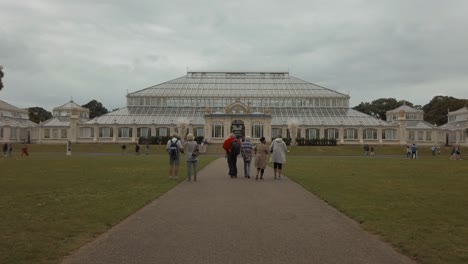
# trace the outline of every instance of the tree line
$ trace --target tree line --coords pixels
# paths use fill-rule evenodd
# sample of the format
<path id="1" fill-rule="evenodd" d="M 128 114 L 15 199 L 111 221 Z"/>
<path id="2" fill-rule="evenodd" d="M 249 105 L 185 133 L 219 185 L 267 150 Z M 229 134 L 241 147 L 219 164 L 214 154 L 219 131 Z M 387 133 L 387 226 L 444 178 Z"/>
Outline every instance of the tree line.
<path id="1" fill-rule="evenodd" d="M 424 111 L 424 120 L 432 124 L 436 124 L 438 126 L 447 123 L 447 115 L 448 111 L 455 111 L 463 107 L 468 107 L 468 99 L 460 99 L 449 96 L 435 96 L 430 102 L 423 106 L 419 105 L 414 105 L 411 101 L 402 100 L 398 101 L 394 98 L 382 98 L 369 102 L 362 102 L 353 108 L 353 109 L 383 120 L 387 120 L 386 113 L 387 111 L 392 110 L 404 104 Z M 52 113 L 40 107 L 33 107 L 29 108 L 28 107 L 30 120 L 37 123 L 50 119 L 52 117 Z M 102 104 L 96 100 L 93 100 L 82 106 L 90 110 L 90 117 L 91 119 L 108 113 L 108 111 Z"/>

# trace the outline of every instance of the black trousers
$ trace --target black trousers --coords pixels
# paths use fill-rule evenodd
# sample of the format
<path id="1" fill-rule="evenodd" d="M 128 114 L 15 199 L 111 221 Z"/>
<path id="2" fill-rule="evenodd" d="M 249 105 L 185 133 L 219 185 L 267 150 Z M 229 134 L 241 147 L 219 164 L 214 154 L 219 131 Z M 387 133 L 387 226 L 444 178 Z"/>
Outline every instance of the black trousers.
<path id="1" fill-rule="evenodd" d="M 229 155 L 227 156 L 229 168 L 229 175 L 237 177 L 237 155 Z"/>

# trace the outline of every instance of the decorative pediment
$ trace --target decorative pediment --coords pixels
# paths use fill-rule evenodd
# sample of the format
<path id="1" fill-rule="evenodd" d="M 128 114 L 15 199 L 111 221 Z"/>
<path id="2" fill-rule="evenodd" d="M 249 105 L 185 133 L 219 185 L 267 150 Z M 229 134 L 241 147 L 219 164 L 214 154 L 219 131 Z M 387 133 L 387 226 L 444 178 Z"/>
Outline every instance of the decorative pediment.
<path id="1" fill-rule="evenodd" d="M 249 114 L 251 113 L 250 106 L 242 103 L 243 102 L 237 101 L 225 107 L 225 113 L 230 114 Z"/>

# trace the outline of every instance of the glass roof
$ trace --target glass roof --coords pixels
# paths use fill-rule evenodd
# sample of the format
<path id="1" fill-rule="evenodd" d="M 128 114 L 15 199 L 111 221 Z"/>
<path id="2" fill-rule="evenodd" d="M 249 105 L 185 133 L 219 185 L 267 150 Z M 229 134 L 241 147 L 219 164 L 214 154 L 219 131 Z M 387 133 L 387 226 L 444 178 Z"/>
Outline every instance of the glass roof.
<path id="1" fill-rule="evenodd" d="M 275 73 L 267 72 L 249 72 L 245 73 L 215 72 L 188 72 L 187 75 L 132 93 L 128 94 L 129 98 L 134 96 L 165 97 L 240 97 L 247 95 L 251 97 L 297 97 L 320 98 L 324 97 L 329 98 L 349 98 L 349 96 L 291 76 L 286 72 L 279 72 Z"/>
<path id="2" fill-rule="evenodd" d="M 297 118 L 303 125 L 310 126 L 338 126 L 342 125 L 347 126 L 391 126 L 390 124 L 352 109 L 344 108 L 271 108 L 272 126 L 278 126 L 285 125 L 290 118 Z M 203 107 L 127 107 L 96 118 L 85 123 L 88 124 L 114 124 L 131 125 L 135 124 L 142 125 L 149 125 L 153 124 L 160 125 L 167 125 L 176 124 L 176 120 L 180 117 L 188 118 L 193 125 L 205 125 L 205 119 L 204 121 L 205 112 Z M 225 115 L 224 108 L 213 108 L 211 112 L 215 115 Z M 263 113 L 265 109 L 257 108 L 253 108 L 252 113 Z"/>

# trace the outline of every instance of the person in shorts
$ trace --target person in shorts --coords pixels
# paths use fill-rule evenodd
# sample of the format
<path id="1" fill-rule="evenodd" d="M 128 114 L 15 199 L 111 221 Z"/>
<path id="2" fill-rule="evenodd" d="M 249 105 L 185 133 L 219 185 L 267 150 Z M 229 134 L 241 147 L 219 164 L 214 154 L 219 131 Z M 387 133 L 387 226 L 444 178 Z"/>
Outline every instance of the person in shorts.
<path id="1" fill-rule="evenodd" d="M 271 143 L 270 147 L 271 159 L 274 165 L 274 179 L 281 179 L 282 170 L 282 166 L 286 161 L 286 157 L 287 147 L 281 136 L 279 136 Z"/>
<path id="2" fill-rule="evenodd" d="M 168 151 L 169 157 L 169 167 L 170 165 L 169 176 L 171 178 L 177 178 L 180 164 L 180 154 L 183 153 L 183 148 L 182 144 L 180 140 L 177 136 L 177 134 L 174 134 L 171 139 L 167 142 L 166 150 Z"/>

